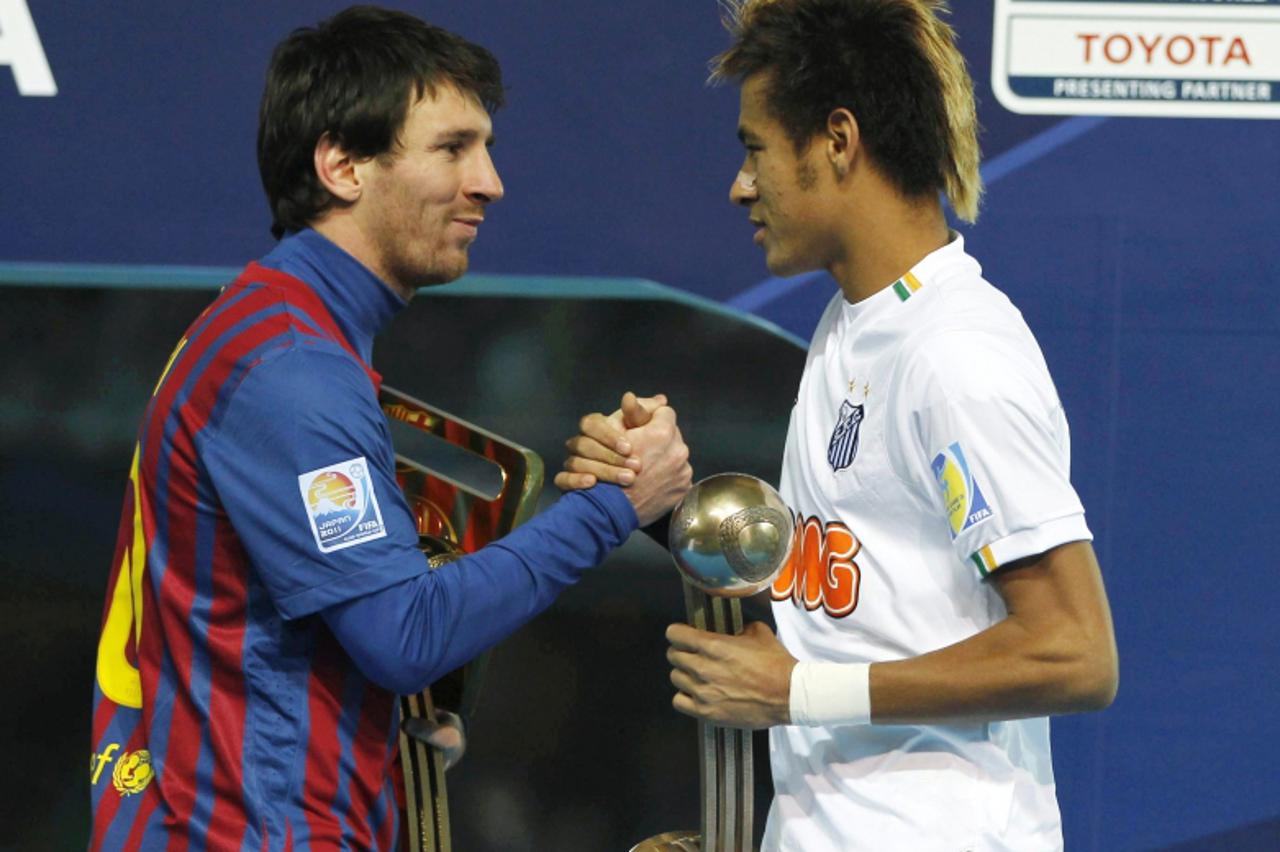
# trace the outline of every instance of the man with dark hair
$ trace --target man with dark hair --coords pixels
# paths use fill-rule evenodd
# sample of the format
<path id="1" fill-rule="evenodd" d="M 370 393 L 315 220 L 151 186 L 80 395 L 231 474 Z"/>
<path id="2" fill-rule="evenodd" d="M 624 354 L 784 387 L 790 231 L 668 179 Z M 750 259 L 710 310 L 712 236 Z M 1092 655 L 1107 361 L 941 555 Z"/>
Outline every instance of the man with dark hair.
<path id="1" fill-rule="evenodd" d="M 723 725 L 769 729 L 775 794 L 762 849 L 813 852 L 860 850 L 1056 850 L 1064 846 L 1050 758 L 1048 715 L 1105 708 L 1117 688 L 1117 657 L 1109 610 L 1082 505 L 1070 483 L 1068 423 L 1038 346 L 1018 311 L 988 282 L 946 221 L 939 194 L 967 221 L 975 218 L 980 188 L 972 85 L 938 0 L 749 0 L 731 5 L 732 47 L 715 61 L 714 78 L 741 81 L 739 135 L 747 154 L 729 197 L 747 210 L 770 271 L 779 276 L 826 268 L 841 287 L 818 323 L 792 413 L 780 489 L 797 517 L 793 554 L 772 588 L 778 636 L 759 623 L 734 638 L 673 624 L 667 632 L 676 710 Z M 618 480 L 622 428 L 645 418 L 588 417 L 557 484 L 568 488 Z"/>
<path id="2" fill-rule="evenodd" d="M 91 771 L 92 849 L 392 849 L 399 824 L 390 770 L 397 740 L 397 694 L 413 694 L 518 628 L 641 525 L 669 511 L 689 486 L 688 456 L 670 408 L 649 405 L 655 427 L 634 437 L 644 468 L 626 493 L 610 485 L 570 495 L 504 539 L 432 572 L 419 549 L 416 524 L 396 481 L 388 428 L 376 397 L 380 378 L 369 365 L 374 334 L 422 287 L 461 276 L 486 208 L 504 192 L 487 149 L 494 139 L 489 112 L 503 97 L 498 64 L 486 50 L 406 14 L 359 6 L 290 36 L 273 55 L 260 117 L 259 162 L 280 243 L 245 271 L 192 323 L 171 356 L 144 415 L 128 484 L 97 658 Z"/>

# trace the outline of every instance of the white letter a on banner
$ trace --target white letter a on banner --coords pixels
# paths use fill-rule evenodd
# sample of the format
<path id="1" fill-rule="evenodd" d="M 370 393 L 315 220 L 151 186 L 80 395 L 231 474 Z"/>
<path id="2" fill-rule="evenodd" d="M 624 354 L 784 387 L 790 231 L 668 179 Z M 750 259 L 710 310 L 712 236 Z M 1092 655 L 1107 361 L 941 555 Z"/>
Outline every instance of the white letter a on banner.
<path id="1" fill-rule="evenodd" d="M 0 0 L 0 66 L 10 65 L 20 96 L 53 96 L 57 94 L 57 86 L 27 4 L 26 0 Z"/>

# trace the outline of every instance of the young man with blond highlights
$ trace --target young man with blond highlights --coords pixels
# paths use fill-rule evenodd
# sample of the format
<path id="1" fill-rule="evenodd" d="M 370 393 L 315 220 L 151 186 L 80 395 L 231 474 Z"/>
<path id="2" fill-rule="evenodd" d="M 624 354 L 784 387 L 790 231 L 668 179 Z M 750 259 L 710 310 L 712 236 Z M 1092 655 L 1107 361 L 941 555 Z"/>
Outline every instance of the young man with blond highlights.
<path id="1" fill-rule="evenodd" d="M 1080 501 L 1069 481 L 1069 439 L 1066 418 L 1040 350 L 1018 311 L 988 281 L 946 220 L 939 193 L 965 221 L 975 219 L 980 188 L 972 87 L 940 2 L 928 0 L 750 0 L 730 6 L 731 48 L 715 60 L 714 79 L 741 81 L 739 134 L 747 153 L 729 197 L 747 211 L 770 271 L 779 276 L 826 268 L 841 287 L 818 323 L 792 413 L 780 486 L 798 521 L 793 555 L 772 589 L 778 636 L 758 622 L 732 638 L 674 624 L 667 632 L 676 710 L 725 725 L 769 729 L 776 796 L 767 820 L 763 850 L 1056 850 L 1064 846 L 1050 756 L 1048 715 L 1104 708 L 1117 691 L 1117 657 L 1108 605 Z M 620 456 L 605 450 L 642 417 L 589 419 L 559 480 L 566 487 L 614 477 Z"/>

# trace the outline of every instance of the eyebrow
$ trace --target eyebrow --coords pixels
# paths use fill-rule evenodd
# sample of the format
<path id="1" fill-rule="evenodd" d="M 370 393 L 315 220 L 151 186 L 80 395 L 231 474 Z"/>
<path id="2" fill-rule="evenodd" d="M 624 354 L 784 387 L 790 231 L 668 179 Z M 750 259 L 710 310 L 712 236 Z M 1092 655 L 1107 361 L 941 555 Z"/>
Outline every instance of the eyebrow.
<path id="1" fill-rule="evenodd" d="M 748 141 L 759 141 L 757 136 L 745 127 L 740 125 L 737 129 L 737 138 L 744 144 L 748 143 Z"/>
<path id="2" fill-rule="evenodd" d="M 434 140 L 434 144 L 439 145 L 453 142 L 465 144 L 473 142 L 480 137 L 479 131 L 472 129 L 458 129 L 441 132 Z M 491 131 L 485 139 L 486 146 L 494 146 L 497 137 Z"/>

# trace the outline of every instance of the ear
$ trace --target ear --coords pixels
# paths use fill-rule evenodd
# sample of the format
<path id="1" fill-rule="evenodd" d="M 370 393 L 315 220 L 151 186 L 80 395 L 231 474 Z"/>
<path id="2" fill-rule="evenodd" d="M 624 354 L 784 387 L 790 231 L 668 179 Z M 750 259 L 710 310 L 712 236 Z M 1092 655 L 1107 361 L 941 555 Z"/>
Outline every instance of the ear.
<path id="1" fill-rule="evenodd" d="M 314 153 L 314 168 L 320 182 L 335 198 L 348 203 L 356 203 L 362 192 L 362 186 L 356 167 L 356 161 L 340 142 L 326 131 L 317 142 Z"/>
<path id="2" fill-rule="evenodd" d="M 824 136 L 827 157 L 839 179 L 843 179 L 853 168 L 857 158 L 860 141 L 860 135 L 856 117 L 847 109 L 842 107 L 834 110 L 829 114 Z"/>

